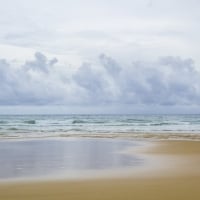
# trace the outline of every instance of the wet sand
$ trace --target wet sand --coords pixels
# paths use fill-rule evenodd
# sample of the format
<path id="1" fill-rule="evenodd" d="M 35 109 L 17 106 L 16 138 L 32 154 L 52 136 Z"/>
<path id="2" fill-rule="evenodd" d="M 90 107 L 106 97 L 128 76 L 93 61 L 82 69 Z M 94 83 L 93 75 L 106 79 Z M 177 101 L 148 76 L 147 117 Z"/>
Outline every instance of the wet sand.
<path id="1" fill-rule="evenodd" d="M 107 178 L 89 180 L 59 181 L 50 181 L 26 182 L 0 183 L 0 199 L 4 200 L 13 199 L 27 200 L 28 199 L 48 200 L 53 199 L 64 199 L 75 200 L 73 199 L 94 200 L 103 199 L 107 200 L 111 199 L 120 200 L 146 199 L 151 200 L 179 199 L 183 200 L 190 199 L 195 200 L 200 199 L 200 142 L 194 141 L 162 141 L 154 143 L 156 145 L 151 147 L 146 150 L 141 151 L 141 155 L 152 156 L 158 163 L 158 168 L 149 170 L 140 175 L 134 176 L 136 175 L 130 173 L 129 177 Z"/>
<path id="2" fill-rule="evenodd" d="M 0 181 L 9 181 L 27 179 L 33 180 L 34 179 L 55 179 L 61 178 L 66 180 L 73 179 L 87 178 L 97 176 L 101 177 L 102 175 L 106 176 L 110 174 L 114 171 L 126 168 L 140 168 L 141 166 L 145 166 L 144 159 L 140 158 L 137 154 L 131 153 L 123 154 L 120 152 L 128 148 L 135 148 L 138 146 L 146 146 L 142 142 L 136 141 L 118 139 L 98 138 L 48 138 L 44 139 L 12 140 L 0 141 Z"/>

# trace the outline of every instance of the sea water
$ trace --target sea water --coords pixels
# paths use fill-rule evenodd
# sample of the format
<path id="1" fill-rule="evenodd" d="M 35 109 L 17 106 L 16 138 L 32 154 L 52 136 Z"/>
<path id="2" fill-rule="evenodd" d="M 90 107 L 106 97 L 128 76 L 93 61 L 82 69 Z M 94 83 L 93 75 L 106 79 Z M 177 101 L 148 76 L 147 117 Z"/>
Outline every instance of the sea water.
<path id="1" fill-rule="evenodd" d="M 122 136 L 120 137 L 151 138 L 186 138 L 200 139 L 200 115 L 0 115 L 0 138 L 29 138 L 62 137 L 74 136 L 101 137 L 115 137 Z"/>

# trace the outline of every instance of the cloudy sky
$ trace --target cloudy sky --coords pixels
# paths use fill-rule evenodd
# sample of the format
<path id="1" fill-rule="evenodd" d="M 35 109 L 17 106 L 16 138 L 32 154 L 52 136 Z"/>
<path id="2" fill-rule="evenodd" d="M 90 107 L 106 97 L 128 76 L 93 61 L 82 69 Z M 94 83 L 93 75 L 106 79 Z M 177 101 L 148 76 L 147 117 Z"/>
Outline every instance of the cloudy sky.
<path id="1" fill-rule="evenodd" d="M 114 113 L 199 113 L 200 109 L 200 30 L 199 26 L 200 16 L 200 0 L 92 0 L 0 0 L 0 108 L 0 113 Z"/>

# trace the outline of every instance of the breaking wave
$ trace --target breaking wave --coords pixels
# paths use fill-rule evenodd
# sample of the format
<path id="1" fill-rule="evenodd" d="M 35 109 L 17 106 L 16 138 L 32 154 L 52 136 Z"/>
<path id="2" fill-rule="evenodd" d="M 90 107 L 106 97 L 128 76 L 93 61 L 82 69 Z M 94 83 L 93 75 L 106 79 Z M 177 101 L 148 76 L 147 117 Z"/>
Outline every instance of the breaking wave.
<path id="1" fill-rule="evenodd" d="M 51 115 L 53 116 L 45 115 L 40 115 L 28 116 L 24 115 L 18 116 L 6 116 L 0 115 L 0 138 L 5 137 L 25 137 L 23 138 L 32 137 L 66 137 L 70 136 L 99 137 L 120 137 L 143 138 L 196 138 L 196 139 L 200 137 L 200 115 L 150 115 L 146 116 L 138 115 Z"/>
<path id="2" fill-rule="evenodd" d="M 36 121 L 34 120 L 27 120 L 29 121 L 24 121 L 25 124 L 36 124 Z"/>

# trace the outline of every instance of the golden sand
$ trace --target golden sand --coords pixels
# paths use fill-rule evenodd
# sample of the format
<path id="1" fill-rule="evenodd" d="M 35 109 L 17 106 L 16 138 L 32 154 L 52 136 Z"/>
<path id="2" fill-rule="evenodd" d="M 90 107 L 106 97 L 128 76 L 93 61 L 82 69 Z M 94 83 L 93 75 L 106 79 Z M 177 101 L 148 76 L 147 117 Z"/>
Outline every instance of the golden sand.
<path id="1" fill-rule="evenodd" d="M 135 200 L 139 199 L 144 200 L 187 200 L 200 200 L 200 142 L 190 141 L 167 141 L 157 143 L 156 148 L 151 149 L 147 152 L 157 156 L 161 156 L 167 159 L 171 158 L 171 161 L 178 160 L 178 162 L 171 162 L 168 171 L 166 166 L 161 170 L 162 174 L 144 177 L 133 176 L 129 178 L 122 178 L 80 181 L 73 181 L 69 182 L 65 181 L 50 181 L 22 183 L 5 183 L 0 185 L 0 200 L 7 200 L 11 199 L 28 200 L 34 199 L 41 200 L 57 200 L 66 199 L 73 200 L 77 199 L 88 200 L 109 200 L 113 199 L 118 200 Z"/>

